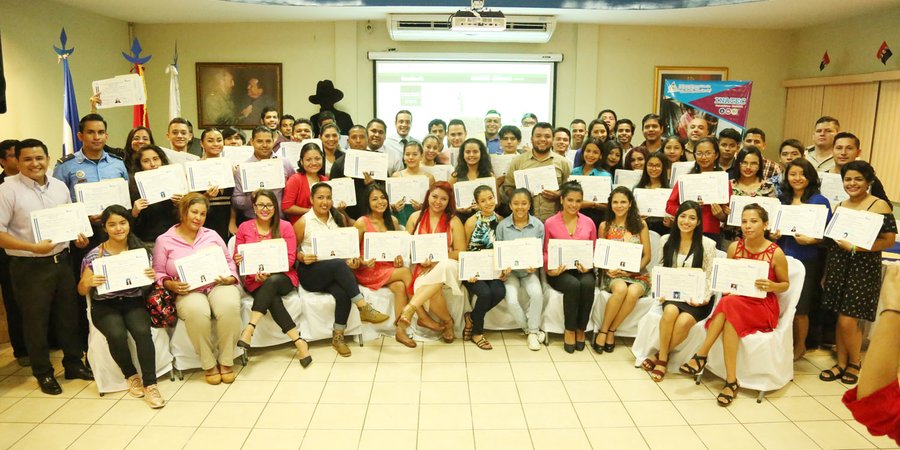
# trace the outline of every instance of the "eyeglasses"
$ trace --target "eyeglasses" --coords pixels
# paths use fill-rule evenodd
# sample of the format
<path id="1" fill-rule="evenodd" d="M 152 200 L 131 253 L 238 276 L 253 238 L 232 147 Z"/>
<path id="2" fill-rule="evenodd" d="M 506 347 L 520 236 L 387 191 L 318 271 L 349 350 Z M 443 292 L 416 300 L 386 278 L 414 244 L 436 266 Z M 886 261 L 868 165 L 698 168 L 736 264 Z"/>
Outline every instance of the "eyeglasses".
<path id="1" fill-rule="evenodd" d="M 254 205 L 257 209 L 266 211 L 269 210 L 273 210 L 274 208 L 274 204 L 256 204 Z"/>

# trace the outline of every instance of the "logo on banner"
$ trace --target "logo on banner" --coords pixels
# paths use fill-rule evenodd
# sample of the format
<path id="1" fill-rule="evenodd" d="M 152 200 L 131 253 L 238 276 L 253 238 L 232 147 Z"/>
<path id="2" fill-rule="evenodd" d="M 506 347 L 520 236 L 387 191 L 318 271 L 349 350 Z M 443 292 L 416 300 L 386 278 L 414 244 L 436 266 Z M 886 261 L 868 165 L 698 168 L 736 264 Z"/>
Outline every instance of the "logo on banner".
<path id="1" fill-rule="evenodd" d="M 749 109 L 749 104 L 752 87 L 752 81 L 704 81 L 674 80 L 669 82 L 666 89 L 667 97 L 688 106 L 693 107 L 704 112 L 718 117 L 740 127 L 745 127 Z"/>

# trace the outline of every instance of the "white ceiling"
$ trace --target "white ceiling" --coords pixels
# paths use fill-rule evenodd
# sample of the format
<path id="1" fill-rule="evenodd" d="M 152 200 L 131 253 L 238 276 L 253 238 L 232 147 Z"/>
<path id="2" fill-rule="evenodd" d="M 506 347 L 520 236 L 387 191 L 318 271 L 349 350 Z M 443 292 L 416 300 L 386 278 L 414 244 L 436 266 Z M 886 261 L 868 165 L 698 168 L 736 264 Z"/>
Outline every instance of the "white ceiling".
<path id="1" fill-rule="evenodd" d="M 503 13 L 511 14 L 555 15 L 560 22 L 594 23 L 622 25 L 650 25 L 788 29 L 799 28 L 898 7 L 900 2 L 893 0 L 764 0 L 733 5 L 682 9 L 656 10 L 603 10 L 504 8 Z M 451 13 L 457 8 L 409 7 L 367 7 L 355 6 L 333 7 L 255 5 L 213 0 L 54 0 L 57 2 L 125 21 L 139 23 L 259 22 L 331 21 L 350 20 L 383 20 L 391 13 Z"/>

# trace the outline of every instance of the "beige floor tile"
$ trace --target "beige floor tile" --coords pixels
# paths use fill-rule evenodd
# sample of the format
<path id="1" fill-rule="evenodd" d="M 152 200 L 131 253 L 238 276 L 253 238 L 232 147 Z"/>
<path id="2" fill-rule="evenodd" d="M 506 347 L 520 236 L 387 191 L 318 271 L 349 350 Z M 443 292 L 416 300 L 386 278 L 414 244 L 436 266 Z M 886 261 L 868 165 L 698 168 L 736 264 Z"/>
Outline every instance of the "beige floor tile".
<path id="1" fill-rule="evenodd" d="M 677 443 L 678 450 L 697 449 L 704 449 L 706 448 L 700 439 L 689 426 L 650 426 L 648 427 L 639 427 L 640 432 L 651 449 L 669 449 L 673 448 L 673 443 Z"/>
<path id="2" fill-rule="evenodd" d="M 555 450 L 563 448 L 568 450 L 589 449 L 592 447 L 586 435 L 582 429 L 536 429 L 532 428 L 530 432 L 534 449 L 537 450 Z"/>
<path id="3" fill-rule="evenodd" d="M 360 430 L 314 430 L 310 429 L 305 433 L 300 450 L 319 450 L 323 449 L 336 450 L 354 450 L 358 448 L 360 436 Z"/>
<path id="4" fill-rule="evenodd" d="M 137 401 L 118 401 L 101 417 L 96 422 L 96 424 L 107 425 L 126 425 L 143 426 L 149 423 L 161 410 L 149 408 L 151 407 L 141 399 Z"/>
<path id="5" fill-rule="evenodd" d="M 253 427 L 266 404 L 262 403 L 219 402 L 214 406 L 201 424 L 202 427 L 217 428 L 249 428 Z"/>
<path id="6" fill-rule="evenodd" d="M 824 449 L 851 449 L 876 448 L 867 439 L 840 420 L 835 420 L 831 421 L 794 422 L 802 431 Z"/>
<path id="7" fill-rule="evenodd" d="M 426 366 L 432 363 L 439 363 L 456 362 L 461 363 L 466 361 L 465 346 L 450 345 L 445 346 L 423 346 L 423 360 Z"/>
<path id="8" fill-rule="evenodd" d="M 350 357 L 339 357 L 335 358 L 335 364 L 352 363 L 374 363 L 378 362 L 381 350 L 380 346 L 367 346 L 359 347 L 357 343 L 345 338 L 345 341 L 348 345 L 352 353 Z"/>
<path id="9" fill-rule="evenodd" d="M 331 346 L 330 340 L 320 340 L 320 341 L 309 343 L 310 353 L 314 360 L 314 361 L 329 362 L 335 362 L 339 357 L 336 352 Z M 351 346 L 354 348 L 357 346 Z"/>
<path id="10" fill-rule="evenodd" d="M 612 427 L 629 427 L 634 426 L 634 422 L 622 403 L 617 401 L 604 402 L 578 403 L 574 406 L 582 427 L 586 428 L 593 427 L 599 428 Z"/>
<path id="11" fill-rule="evenodd" d="M 417 362 L 415 363 L 383 363 L 378 365 L 375 375 L 375 380 L 383 382 L 394 381 L 421 381 L 422 363 Z"/>
<path id="12" fill-rule="evenodd" d="M 309 429 L 322 430 L 358 430 L 362 428 L 365 420 L 367 405 L 357 404 L 318 404 L 309 424 Z"/>
<path id="13" fill-rule="evenodd" d="M 464 404 L 422 404 L 419 408 L 419 430 L 469 430 L 473 429 L 471 410 L 470 405 Z"/>
<path id="14" fill-rule="evenodd" d="M 831 413 L 836 415 L 840 420 L 853 420 L 852 414 L 842 402 L 841 400 L 842 396 L 816 396 L 815 399 L 829 410 Z"/>
<path id="15" fill-rule="evenodd" d="M 515 382 L 511 381 L 473 381 L 468 383 L 468 387 L 472 404 L 497 403 L 520 403 L 518 388 Z"/>
<path id="16" fill-rule="evenodd" d="M 242 450 L 297 450 L 301 444 L 305 431 L 301 430 L 273 429 L 266 429 L 254 428 L 247 437 L 243 445 Z"/>
<path id="17" fill-rule="evenodd" d="M 474 432 L 476 449 L 489 449 L 504 448 L 521 450 L 532 449 L 532 441 L 529 431 L 525 429 L 509 430 L 480 430 L 476 429 Z"/>
<path id="18" fill-rule="evenodd" d="M 72 395 L 65 392 L 59 397 L 89 399 L 97 399 L 102 398 L 108 400 L 118 400 L 125 399 L 128 395 L 125 391 L 106 393 L 101 397 L 96 384 L 91 382 L 87 386 L 80 390 L 72 396 Z M 27 396 L 32 397 L 46 397 L 46 395 L 40 392 L 40 389 L 32 392 Z M 179 383 L 183 383 L 181 380 Z"/>
<path id="19" fill-rule="evenodd" d="M 606 380 L 606 376 L 596 362 L 589 361 L 581 362 L 571 362 L 555 361 L 556 368 L 561 380 Z"/>
<path id="20" fill-rule="evenodd" d="M 253 348 L 251 351 L 251 362 L 265 362 L 267 363 L 279 361 L 285 362 L 289 362 L 294 360 L 296 356 L 296 347 L 291 343 L 285 343 L 280 345 L 260 348 Z"/>
<path id="21" fill-rule="evenodd" d="M 571 354 L 565 352 L 563 346 L 563 340 L 561 335 L 555 335 L 548 347 L 545 347 L 550 357 L 553 361 L 564 362 L 596 362 L 592 354 L 593 352 L 588 348 L 580 352 L 577 351 Z"/>
<path id="22" fill-rule="evenodd" d="M 253 428 L 274 429 L 288 429 L 299 430 L 306 429 L 316 408 L 313 404 L 269 403 L 265 407 L 255 423 Z"/>
<path id="23" fill-rule="evenodd" d="M 417 432 L 405 430 L 378 430 L 364 429 L 360 439 L 359 450 L 415 450 L 417 445 Z"/>
<path id="24" fill-rule="evenodd" d="M 848 420 L 843 422 L 865 438 L 870 442 L 879 448 L 886 449 L 896 449 L 900 448 L 900 445 L 890 438 L 886 436 L 872 436 L 864 426 L 854 420 Z"/>
<path id="25" fill-rule="evenodd" d="M 493 344 L 496 341 L 491 341 L 494 348 L 491 350 L 484 350 L 477 347 L 472 343 L 467 343 L 464 347 L 466 362 L 471 363 L 499 363 L 510 362 L 506 352 L 505 346 Z M 502 340 L 496 342 L 502 344 Z"/>
<path id="26" fill-rule="evenodd" d="M 178 391 L 171 399 L 178 401 L 201 401 L 206 402 L 213 401 L 218 401 L 224 394 L 230 386 L 222 384 L 216 385 L 210 385 L 199 379 L 186 381 L 182 387 Z"/>
<path id="27" fill-rule="evenodd" d="M 12 357 L 11 353 L 4 355 L 2 360 L 0 360 L 0 377 L 11 375 L 19 371 L 22 367 L 17 364 L 16 360 Z"/>
<path id="28" fill-rule="evenodd" d="M 15 404 L 15 408 L 9 408 L 0 414 L 0 422 L 23 422 L 40 423 L 59 409 L 68 401 L 67 399 L 53 398 L 46 396 L 42 398 L 24 398 Z"/>
<path id="29" fill-rule="evenodd" d="M 665 394 L 668 399 L 673 401 L 678 400 L 713 399 L 715 397 L 704 384 L 698 385 L 690 378 L 675 375 L 666 378 L 658 384 Z"/>
<path id="30" fill-rule="evenodd" d="M 509 361 L 513 363 L 534 362 L 552 362 L 549 353 L 545 351 L 531 351 L 527 346 L 517 345 L 507 346 L 506 350 Z"/>
<path id="31" fill-rule="evenodd" d="M 0 381 L 0 397 L 24 397 L 39 388 L 36 380 L 33 376 L 8 376 Z M 47 395 L 41 393 L 42 397 Z"/>
<path id="32" fill-rule="evenodd" d="M 772 398 L 767 400 L 792 421 L 836 420 L 838 419 L 832 412 L 812 397 L 786 397 L 782 398 Z"/>
<path id="33" fill-rule="evenodd" d="M 132 425 L 93 425 L 84 432 L 68 449 L 79 449 L 92 450 L 100 448 L 107 449 L 116 449 L 125 448 L 128 444 L 140 431 L 143 427 Z"/>
<path id="34" fill-rule="evenodd" d="M 468 381 L 468 377 L 467 364 L 463 362 L 452 362 L 450 363 L 431 363 L 423 364 L 421 381 Z"/>
<path id="35" fill-rule="evenodd" d="M 11 449 L 39 449 L 43 450 L 60 449 L 66 448 L 76 440 L 89 426 L 84 424 L 40 424 L 35 427 L 12 446 Z"/>
<path id="36" fill-rule="evenodd" d="M 290 364 L 282 377 L 281 381 L 327 381 L 334 365 L 333 361 L 319 360 L 314 355 L 312 364 L 306 368 L 302 368 L 299 364 Z M 334 353 L 333 349 L 331 352 Z"/>
<path id="37" fill-rule="evenodd" d="M 686 421 L 691 425 L 737 424 L 738 420 L 730 413 L 729 408 L 720 407 L 716 402 L 711 399 L 703 400 L 678 400 L 672 402 L 675 407 Z"/>
<path id="38" fill-rule="evenodd" d="M 761 449 L 763 448 L 759 443 L 745 427 L 739 424 L 720 424 L 716 425 L 694 425 L 693 428 L 695 432 L 707 447 L 711 450 L 740 450 Z"/>
<path id="39" fill-rule="evenodd" d="M 794 382 L 789 382 L 787 385 L 776 391 L 766 393 L 766 398 L 776 398 L 799 397 L 810 396 L 807 392 Z M 717 380 L 717 382 L 707 382 L 706 384 L 709 389 L 717 394 L 724 387 L 724 380 Z M 741 394 L 753 396 L 757 395 L 758 391 L 744 389 Z"/>
<path id="40" fill-rule="evenodd" d="M 420 430 L 417 437 L 418 443 L 418 450 L 462 450 L 475 449 L 474 434 L 472 430 Z"/>
<path id="41" fill-rule="evenodd" d="M 270 398 L 269 402 L 290 403 L 316 403 L 319 401 L 325 386 L 325 381 L 280 381 L 277 385 Z"/>
<path id="42" fill-rule="evenodd" d="M 638 427 L 673 426 L 686 425 L 688 424 L 670 401 L 637 401 L 631 402 L 627 401 L 623 403 L 630 416 Z"/>
<path id="43" fill-rule="evenodd" d="M 202 427 L 197 429 L 185 446 L 185 450 L 191 450 L 195 449 L 200 450 L 214 449 L 218 450 L 235 449 L 240 449 L 250 432 L 250 428 L 204 428 Z"/>
<path id="44" fill-rule="evenodd" d="M 423 361 L 423 346 L 418 346 L 415 348 L 410 348 L 400 345 L 392 346 L 384 346 L 381 351 L 379 363 L 394 363 L 398 362 L 403 363 L 418 363 Z"/>
<path id="45" fill-rule="evenodd" d="M 552 403 L 548 404 L 536 403 L 522 405 L 525 414 L 528 427 L 530 430 L 545 429 L 556 429 L 580 427 L 579 420 L 574 407 L 572 403 Z"/>
<path id="46" fill-rule="evenodd" d="M 409 382 L 385 382 L 375 381 L 373 385 L 369 402 L 371 404 L 419 404 L 423 382 L 407 381 Z"/>
<path id="47" fill-rule="evenodd" d="M 368 381 L 362 382 L 328 382 L 324 387 L 319 403 L 330 403 L 345 404 L 349 403 L 364 404 L 368 403 L 370 398 L 372 387 L 372 382 Z"/>
<path id="48" fill-rule="evenodd" d="M 626 450 L 635 450 L 648 448 L 644 439 L 639 430 L 635 427 L 620 427 L 616 428 L 584 428 L 589 440 L 595 449 Z"/>
<path id="49" fill-rule="evenodd" d="M 521 330 L 505 330 L 501 332 L 503 339 L 504 345 L 508 346 L 527 346 L 527 335 Z"/>
<path id="50" fill-rule="evenodd" d="M 335 363 L 331 370 L 328 381 L 365 381 L 369 382 L 374 381 L 377 363 L 360 362 L 358 363 Z M 393 381 L 391 380 L 383 380 L 386 381 Z"/>
<path id="51" fill-rule="evenodd" d="M 462 382 L 421 382 L 421 388 L 420 403 L 425 404 L 469 404 L 469 388 L 468 383 Z"/>
<path id="52" fill-rule="evenodd" d="M 257 381 L 279 381 L 291 363 L 290 361 L 261 361 L 255 358 L 241 371 L 238 381 L 252 380 Z"/>
<path id="53" fill-rule="evenodd" d="M 469 381 L 513 381 L 514 379 L 511 368 L 509 363 L 474 363 L 468 362 L 466 366 Z"/>
<path id="54" fill-rule="evenodd" d="M 164 408 L 157 410 L 156 414 L 150 420 L 149 425 L 154 426 L 189 427 L 196 427 L 201 425 L 215 405 L 215 402 L 196 402 L 170 401 Z M 116 408 L 115 407 L 99 422 L 105 422 L 106 417 L 110 415 Z"/>
<path id="55" fill-rule="evenodd" d="M 623 401 L 639 401 L 662 400 L 667 400 L 666 396 L 657 383 L 648 378 L 639 380 L 610 380 L 609 382 L 618 397 Z"/>
<path id="56" fill-rule="evenodd" d="M 25 423 L 0 423 L 0 448 L 9 448 L 17 441 L 24 436 L 35 427 L 37 426 L 37 424 Z"/>
<path id="57" fill-rule="evenodd" d="M 244 380 L 239 378 L 231 385 L 219 401 L 220 402 L 242 402 L 247 403 L 268 402 L 278 383 L 277 381 L 264 381 Z"/>
<path id="58" fill-rule="evenodd" d="M 14 397 L 0 397 L 0 413 L 6 410 L 16 403 L 20 400 L 20 398 Z"/>
<path id="59" fill-rule="evenodd" d="M 555 381 L 560 379 L 556 366 L 551 362 L 515 362 L 509 363 L 513 372 L 514 378 L 518 381 Z"/>
<path id="60" fill-rule="evenodd" d="M 517 381 L 516 383 L 522 403 L 549 403 L 570 402 L 571 400 L 562 381 Z"/>
<path id="61" fill-rule="evenodd" d="M 618 401 L 619 399 L 611 385 L 607 380 L 580 380 L 578 381 L 563 381 L 564 385 L 572 402 L 578 403 L 583 402 L 597 402 Z"/>
<path id="62" fill-rule="evenodd" d="M 795 375 L 801 374 L 808 375 L 818 375 L 822 369 L 821 369 L 810 361 L 804 358 L 794 362 L 793 367 Z"/>
<path id="63" fill-rule="evenodd" d="M 145 426 L 134 438 L 126 448 L 134 450 L 159 450 L 161 439 L 164 439 L 168 448 L 182 448 L 188 441 L 194 433 L 196 429 L 195 427 L 159 426 Z"/>
<path id="64" fill-rule="evenodd" d="M 368 406 L 364 426 L 365 430 L 417 430 L 418 427 L 419 409 L 417 405 L 409 404 L 374 404 Z"/>
<path id="65" fill-rule="evenodd" d="M 744 424 L 753 423 L 782 422 L 789 422 L 789 419 L 784 415 L 769 401 L 764 401 L 758 404 L 755 399 L 738 397 L 727 409 L 738 419 L 739 422 Z"/>
<path id="66" fill-rule="evenodd" d="M 789 449 L 794 450 L 819 448 L 803 431 L 794 424 L 786 422 L 784 423 L 767 423 L 745 424 L 745 426 L 756 439 L 767 449 Z"/>
<path id="67" fill-rule="evenodd" d="M 849 388 L 838 381 L 832 382 L 825 382 L 818 379 L 818 375 L 798 375 L 794 377 L 794 383 L 798 385 L 801 389 L 809 395 L 815 396 L 824 395 L 842 395 Z"/>
<path id="68" fill-rule="evenodd" d="M 635 368 L 633 364 L 633 359 L 629 360 L 601 360 L 597 363 L 608 380 L 638 380 L 649 379 L 649 375 L 644 371 L 638 368 Z"/>
<path id="69" fill-rule="evenodd" d="M 524 413 L 521 405 L 517 404 L 481 404 L 472 406 L 473 429 L 480 430 L 490 429 L 495 430 L 522 430 L 527 428 Z"/>

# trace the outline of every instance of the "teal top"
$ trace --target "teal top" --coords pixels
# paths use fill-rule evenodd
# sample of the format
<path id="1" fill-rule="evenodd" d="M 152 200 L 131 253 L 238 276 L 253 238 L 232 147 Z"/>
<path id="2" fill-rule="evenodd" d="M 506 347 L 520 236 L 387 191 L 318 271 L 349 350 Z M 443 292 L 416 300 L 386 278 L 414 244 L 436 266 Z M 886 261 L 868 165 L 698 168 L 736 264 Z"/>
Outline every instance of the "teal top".
<path id="1" fill-rule="evenodd" d="M 581 176 L 581 175 L 596 176 L 602 176 L 611 177 L 610 173 L 604 170 L 596 168 L 592 168 L 592 170 L 587 174 L 583 173 L 584 166 L 577 166 L 572 171 L 572 175 Z"/>

